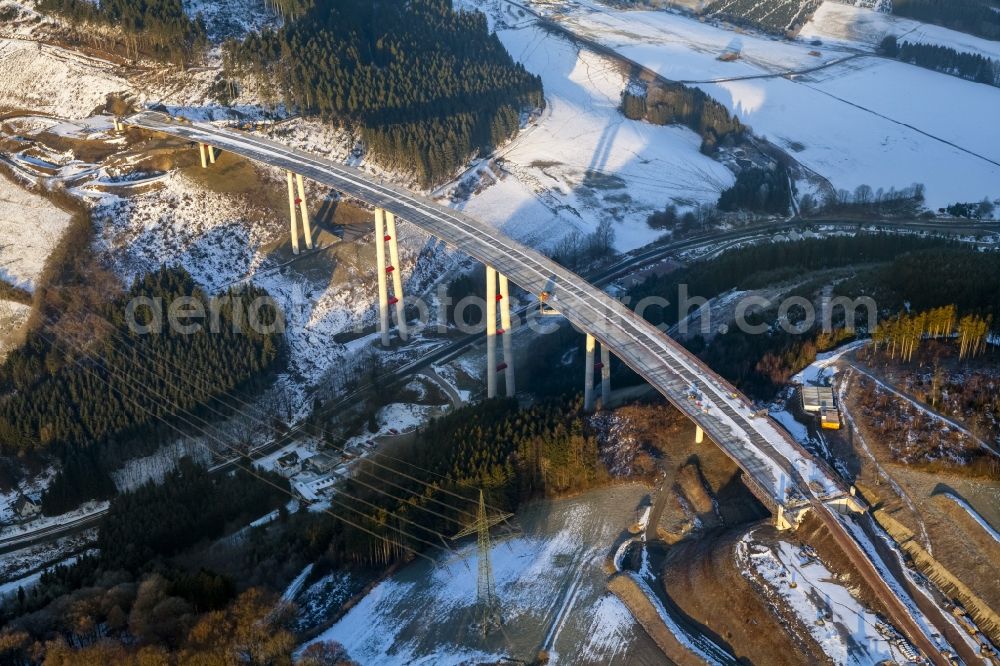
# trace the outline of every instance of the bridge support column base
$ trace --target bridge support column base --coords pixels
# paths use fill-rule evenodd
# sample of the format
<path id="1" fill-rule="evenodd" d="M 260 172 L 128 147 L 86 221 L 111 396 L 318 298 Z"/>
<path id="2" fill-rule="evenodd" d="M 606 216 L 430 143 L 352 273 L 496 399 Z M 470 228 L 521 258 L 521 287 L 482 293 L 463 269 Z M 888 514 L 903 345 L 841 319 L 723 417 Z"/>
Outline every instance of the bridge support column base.
<path id="1" fill-rule="evenodd" d="M 296 174 L 296 178 L 298 195 L 298 200 L 303 226 L 303 232 L 307 249 L 313 249 L 313 243 L 310 223 L 306 201 L 303 179 L 301 175 Z"/>
<path id="2" fill-rule="evenodd" d="M 381 338 L 381 344 L 386 347 L 390 346 L 389 317 L 389 310 L 385 248 L 385 210 L 376 207 L 375 214 L 375 232 L 377 272 L 379 303 L 379 315 Z"/>
<path id="3" fill-rule="evenodd" d="M 506 276 L 498 273 L 493 267 L 486 265 L 486 324 L 487 346 L 487 398 L 497 397 L 498 372 L 503 371 L 505 380 L 505 389 L 507 397 L 514 397 L 516 388 L 515 383 L 510 308 L 509 283 Z M 497 364 L 496 339 L 498 332 L 502 337 L 503 364 Z M 500 329 L 497 328 L 497 316 L 498 304 L 500 315 Z M 499 281 L 499 294 L 497 289 Z"/>
<path id="4" fill-rule="evenodd" d="M 201 164 L 202 168 L 207 168 L 206 147 L 204 143 L 199 143 L 199 148 Z"/>
<path id="5" fill-rule="evenodd" d="M 402 283 L 401 266 L 398 249 L 396 220 L 393 213 L 386 211 L 385 215 L 386 227 L 386 232 L 383 238 L 388 237 L 390 265 L 396 269 L 391 272 L 394 298 L 395 296 L 396 325 L 399 336 L 405 342 L 408 337 L 408 331 L 405 310 L 404 294 Z"/>
<path id="6" fill-rule="evenodd" d="M 704 432 L 701 426 L 697 425 L 696 424 L 695 440 L 695 444 L 699 444 L 703 443 L 704 439 Z"/>
<path id="7" fill-rule="evenodd" d="M 777 512 L 774 518 L 774 525 L 777 530 L 781 531 L 794 530 L 795 526 L 786 518 L 783 506 L 779 504 Z"/>
<path id="8" fill-rule="evenodd" d="M 601 384 L 601 407 L 605 408 L 610 402 L 611 387 L 610 382 L 610 351 L 604 344 L 600 344 L 600 363 L 595 365 L 595 352 L 599 343 L 589 332 L 586 337 L 585 350 L 584 411 L 593 411 L 595 407 L 594 375 L 596 369 L 600 370 Z"/>
<path id="9" fill-rule="evenodd" d="M 290 231 L 292 248 L 293 254 L 298 255 L 300 250 L 299 248 L 298 231 L 296 216 L 296 212 L 295 195 L 293 181 L 293 175 L 291 171 L 287 171 L 286 175 L 288 194 L 290 221 Z"/>

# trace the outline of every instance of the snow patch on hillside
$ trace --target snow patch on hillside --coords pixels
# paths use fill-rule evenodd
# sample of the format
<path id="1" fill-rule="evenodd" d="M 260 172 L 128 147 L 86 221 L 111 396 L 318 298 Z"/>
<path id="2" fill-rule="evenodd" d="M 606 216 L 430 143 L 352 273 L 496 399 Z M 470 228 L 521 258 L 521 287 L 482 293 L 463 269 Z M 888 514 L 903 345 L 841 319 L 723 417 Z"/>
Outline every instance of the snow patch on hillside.
<path id="1" fill-rule="evenodd" d="M 79 54 L 74 51 L 42 43 L 19 40 L 0 39 L 0 61 L 3 65 L 0 75 L 0 105 L 72 118 L 86 117 L 105 102 L 108 94 L 127 90 L 131 87 L 127 81 L 114 73 L 112 64 Z"/>
<path id="2" fill-rule="evenodd" d="M 775 547 L 767 547 L 753 542 L 750 532 L 737 545 L 737 558 L 752 577 L 756 576 L 765 582 L 769 592 L 793 613 L 835 664 L 879 664 L 894 657 L 893 647 L 877 628 L 883 624 L 875 614 L 860 604 L 825 566 L 810 553 L 796 548 L 790 543 L 781 540 Z"/>
<path id="3" fill-rule="evenodd" d="M 522 17 L 508 4 L 489 0 L 479 3 L 469 0 L 465 4 L 485 12 L 507 50 L 530 71 L 541 75 L 548 107 L 508 145 L 500 149 L 481 192 L 455 206 L 502 229 L 506 233 L 536 248 L 551 248 L 570 233 L 591 233 L 603 219 L 614 223 L 616 249 L 626 251 L 650 243 L 663 233 L 647 226 L 647 215 L 673 201 L 684 207 L 713 202 L 735 179 L 726 167 L 699 153 L 700 138 L 684 127 L 663 127 L 626 119 L 619 111 L 621 93 L 629 84 L 628 75 L 613 61 L 582 49 L 538 26 L 534 19 Z"/>
<path id="4" fill-rule="evenodd" d="M 48 257 L 59 241 L 67 227 L 71 216 L 40 195 L 28 191 L 0 174 L 0 279 L 13 285 L 32 291 Z"/>
<path id="5" fill-rule="evenodd" d="M 822 46 L 817 57 L 809 54 L 817 48 L 805 42 L 789 43 L 731 31 L 670 12 L 637 12 L 611 8 L 587 1 L 563 6 L 557 20 L 672 80 L 703 81 L 695 84 L 724 105 L 757 134 L 786 149 L 800 163 L 828 179 L 834 187 L 852 190 L 859 185 L 901 189 L 918 182 L 926 185 L 927 206 L 934 209 L 959 201 L 977 201 L 1000 196 L 1000 132 L 989 118 L 992 110 L 1000 107 L 1000 90 L 899 62 L 856 56 L 857 48 Z M 718 61 L 720 52 L 731 45 L 740 47 L 741 59 L 730 63 Z M 831 66 L 813 72 L 794 74 L 826 64 Z"/>
<path id="6" fill-rule="evenodd" d="M 895 35 L 902 41 L 946 46 L 961 52 L 977 53 L 1000 61 L 1000 42 L 985 39 L 939 26 L 923 23 L 907 18 L 830 0 L 826 0 L 803 27 L 799 34 L 800 39 L 809 41 L 817 39 L 840 46 L 876 48 L 886 35 Z"/>

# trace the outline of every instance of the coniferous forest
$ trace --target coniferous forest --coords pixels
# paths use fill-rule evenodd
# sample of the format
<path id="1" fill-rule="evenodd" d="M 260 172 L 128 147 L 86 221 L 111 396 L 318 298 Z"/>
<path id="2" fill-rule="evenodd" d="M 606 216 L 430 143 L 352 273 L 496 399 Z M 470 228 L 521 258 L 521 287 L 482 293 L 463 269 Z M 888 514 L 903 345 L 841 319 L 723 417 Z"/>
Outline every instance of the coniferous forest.
<path id="1" fill-rule="evenodd" d="M 651 295 L 667 298 L 671 307 L 645 309 L 644 316 L 654 324 L 676 324 L 682 315 L 679 289 L 686 284 L 688 298 L 712 298 L 731 289 L 751 290 L 793 279 L 813 271 L 845 266 L 875 264 L 838 284 L 833 295 L 874 298 L 880 319 L 904 309 L 925 310 L 947 306 L 955 308 L 961 317 L 970 317 L 996 329 L 1000 308 L 996 295 L 1000 289 L 1000 254 L 977 252 L 943 239 L 873 234 L 764 244 L 737 249 L 662 276 L 652 276 L 628 292 L 633 303 Z M 717 371 L 755 398 L 768 399 L 796 373 L 815 359 L 815 355 L 849 338 L 853 333 L 835 325 L 832 331 L 824 332 L 820 316 L 810 330 L 792 334 L 774 326 L 777 304 L 765 312 L 749 314 L 749 323 L 769 325 L 770 329 L 765 335 L 753 335 L 734 327 L 715 336 L 708 346 L 698 334 L 688 341 L 689 347 Z"/>
<path id="2" fill-rule="evenodd" d="M 742 209 L 757 212 L 781 215 L 787 214 L 791 198 L 790 179 L 786 168 L 782 165 L 776 165 L 773 169 L 753 168 L 744 169 L 738 173 L 734 185 L 720 193 L 718 206 L 722 211 L 733 211 Z"/>
<path id="3" fill-rule="evenodd" d="M 358 130 L 370 154 L 385 165 L 413 174 L 425 186 L 450 174 L 477 152 L 485 152 L 512 136 L 519 127 L 521 111 L 543 105 L 541 81 L 513 60 L 480 13 L 453 10 L 450 0 L 414 0 L 405 3 L 346 0 L 335 2 L 278 1 L 278 8 L 290 18 L 282 28 L 249 35 L 243 42 L 231 41 L 225 46 L 225 65 L 229 77 L 252 76 L 259 80 L 276 82 L 286 107 Z"/>
<path id="4" fill-rule="evenodd" d="M 993 0 L 893 0 L 893 13 L 902 16 L 973 34 L 987 39 L 1000 40 L 1000 14 Z"/>
<path id="5" fill-rule="evenodd" d="M 626 89 L 622 94 L 621 109 L 624 116 L 633 120 L 645 120 L 656 125 L 680 124 L 688 127 L 700 135 L 702 139 L 701 151 L 706 154 L 713 154 L 720 143 L 740 137 L 747 130 L 737 118 L 729 113 L 728 109 L 699 89 L 677 84 L 658 84 L 649 86 L 643 95 Z"/>
<path id="6" fill-rule="evenodd" d="M 38 6 L 40 10 L 59 14 L 78 27 L 86 28 L 87 24 L 95 24 L 102 27 L 120 29 L 126 37 L 125 52 L 133 57 L 141 53 L 154 57 L 182 63 L 188 62 L 207 45 L 206 29 L 200 15 L 193 20 L 185 13 L 181 0 L 103 0 L 96 2 L 85 0 L 40 0 Z"/>
<path id="7" fill-rule="evenodd" d="M 879 48 L 883 54 L 906 62 L 980 83 L 1000 87 L 1000 63 L 977 53 L 960 52 L 950 47 L 931 44 L 914 43 L 907 41 L 899 42 L 895 36 L 890 35 L 884 38 Z"/>
<path id="8" fill-rule="evenodd" d="M 216 326 L 210 326 L 211 302 L 183 269 L 163 269 L 136 281 L 130 290 L 107 306 L 96 321 L 103 323 L 90 347 L 82 349 L 79 343 L 65 341 L 52 329 L 42 328 L 30 333 L 24 345 L 10 354 L 0 369 L 0 434 L 4 456 L 27 452 L 53 453 L 63 461 L 63 468 L 42 500 L 46 513 L 61 513 L 88 499 L 108 497 L 114 491 L 107 474 L 115 460 L 146 453 L 140 446 L 154 442 L 159 435 L 177 435 L 161 426 L 161 419 L 184 410 L 196 410 L 227 391 L 252 389 L 277 362 L 283 347 L 282 332 L 254 332 L 248 305 L 267 293 L 255 288 L 227 294 L 229 301 L 219 300 Z M 128 304 L 136 298 L 160 299 L 163 325 L 148 333 L 134 333 L 127 320 Z M 177 297 L 189 297 L 204 304 L 205 318 L 182 322 L 201 325 L 199 331 L 188 334 L 172 328 L 167 320 L 169 304 Z M 154 315 L 149 307 L 134 310 L 134 322 L 152 323 Z M 277 314 L 269 305 L 260 310 L 261 323 L 270 323 Z"/>

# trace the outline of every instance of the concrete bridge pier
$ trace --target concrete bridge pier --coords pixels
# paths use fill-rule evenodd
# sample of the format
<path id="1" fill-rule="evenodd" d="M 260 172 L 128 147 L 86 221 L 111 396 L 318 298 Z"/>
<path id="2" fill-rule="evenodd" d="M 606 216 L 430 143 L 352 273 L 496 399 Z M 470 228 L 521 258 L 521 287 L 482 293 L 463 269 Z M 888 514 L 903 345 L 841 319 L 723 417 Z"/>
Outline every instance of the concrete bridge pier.
<path id="1" fill-rule="evenodd" d="M 296 200 L 293 181 L 293 175 L 291 171 L 286 171 L 290 220 L 290 231 L 293 254 L 298 255 L 300 250 L 299 245 L 298 232 L 296 216 Z M 204 153 L 202 156 L 203 165 L 204 167 Z"/>
<path id="2" fill-rule="evenodd" d="M 503 371 L 505 380 L 506 397 L 513 397 L 515 393 L 514 368 L 511 333 L 509 285 L 507 277 L 498 273 L 493 267 L 486 265 L 486 310 L 487 360 L 487 398 L 494 398 L 497 394 L 497 373 Z M 499 333 L 502 337 L 503 362 L 498 364 L 496 356 L 496 337 Z M 501 328 L 497 328 L 497 311 L 499 305 Z M 497 289 L 499 277 L 499 294 Z"/>
<path id="3" fill-rule="evenodd" d="M 510 311 L 509 283 L 505 275 L 499 273 L 500 305 L 500 315 L 501 319 L 503 358 L 507 366 L 504 371 L 506 395 L 512 398 L 515 394 L 515 383 L 514 364 L 512 344 L 512 333 Z"/>
<path id="4" fill-rule="evenodd" d="M 379 315 L 382 346 L 390 346 L 390 306 L 395 305 L 397 320 L 397 329 L 401 340 L 405 341 L 408 337 L 408 333 L 403 295 L 402 281 L 399 265 L 399 256 L 394 215 L 380 208 L 375 208 L 375 233 L 379 299 Z M 391 276 L 393 286 L 393 295 L 390 299 L 388 291 L 388 282 Z M 386 254 L 386 243 L 389 247 L 389 263 Z"/>
<path id="5" fill-rule="evenodd" d="M 206 144 L 210 164 L 215 164 L 216 159 L 214 146 L 210 144 Z"/>
<path id="6" fill-rule="evenodd" d="M 202 168 L 207 168 L 206 149 L 205 144 L 199 141 L 199 148 L 201 164 Z"/>
<path id="7" fill-rule="evenodd" d="M 375 208 L 375 230 L 376 252 L 377 272 L 379 299 L 379 311 L 381 338 L 382 346 L 390 346 L 389 323 L 389 301 L 387 289 L 387 271 L 385 249 L 385 239 L 386 235 L 385 224 L 385 213 L 383 209 Z"/>
<path id="8" fill-rule="evenodd" d="M 395 216 L 392 212 L 385 211 L 386 230 L 383 239 L 389 243 L 389 252 L 390 266 L 395 268 L 391 271 L 393 287 L 393 298 L 395 306 L 397 319 L 396 323 L 398 334 L 403 341 L 407 340 L 408 334 L 402 283 L 401 268 L 399 257 Z"/>
<path id="9" fill-rule="evenodd" d="M 696 425 L 695 442 L 697 444 L 703 443 L 704 439 L 704 431 L 700 425 Z"/>
<path id="10" fill-rule="evenodd" d="M 584 390 L 584 411 L 592 411 L 595 405 L 594 384 L 594 370 L 600 370 L 601 380 L 601 397 L 602 407 L 610 402 L 610 356 L 609 349 L 604 345 L 600 344 L 600 361 L 595 364 L 595 353 L 598 344 L 595 337 L 588 333 L 586 337 L 585 379 Z"/>
<path id="11" fill-rule="evenodd" d="M 305 238 L 305 242 L 307 249 L 313 249 L 313 243 L 310 223 L 306 201 L 303 179 L 301 175 L 296 174 L 297 189 L 298 195 L 296 202 L 299 206 L 303 225 L 303 231 Z"/>

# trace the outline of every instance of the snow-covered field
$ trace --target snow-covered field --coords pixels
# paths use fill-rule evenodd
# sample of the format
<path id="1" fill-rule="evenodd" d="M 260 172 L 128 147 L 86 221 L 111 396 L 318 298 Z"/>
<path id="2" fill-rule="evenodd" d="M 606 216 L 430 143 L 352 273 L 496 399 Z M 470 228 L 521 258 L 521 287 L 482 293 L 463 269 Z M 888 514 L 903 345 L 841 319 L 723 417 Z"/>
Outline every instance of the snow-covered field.
<path id="1" fill-rule="evenodd" d="M 44 266 L 45 261 L 58 242 L 69 223 L 70 215 L 42 196 L 28 191 L 5 176 L 0 174 L 0 280 L 31 291 Z"/>
<path id="2" fill-rule="evenodd" d="M 114 65 L 62 48 L 31 41 L 0 39 L 0 61 L 3 65 L 0 75 L 0 105 L 75 118 L 86 116 L 105 103 L 108 94 L 129 90 L 130 85 L 126 80 L 114 74 Z"/>
<path id="3" fill-rule="evenodd" d="M 877 47 L 885 36 L 894 35 L 901 41 L 932 44 L 950 47 L 961 52 L 977 53 L 1000 61 L 1000 42 L 984 39 L 968 34 L 894 15 L 830 0 L 826 0 L 799 32 L 799 38 L 806 41 L 821 40 L 826 44 L 850 47 L 861 47 L 871 50 Z"/>
<path id="4" fill-rule="evenodd" d="M 878 664 L 896 657 L 899 651 L 877 629 L 881 622 L 875 614 L 860 604 L 826 567 L 810 553 L 797 548 L 787 541 L 780 541 L 774 548 L 755 543 L 751 531 L 737 544 L 737 559 L 752 575 L 759 576 L 780 605 L 784 605 L 810 633 L 834 664 Z"/>
<path id="5" fill-rule="evenodd" d="M 530 659 L 540 645 L 550 646 L 551 663 L 597 664 L 639 656 L 636 649 L 649 649 L 648 638 L 638 630 L 626 607 L 606 590 L 602 562 L 620 529 L 635 520 L 634 510 L 645 491 L 636 485 L 593 491 L 571 501 L 542 502 L 532 506 L 528 516 L 518 516 L 525 534 L 494 546 L 491 557 L 498 595 L 504 610 L 504 632 L 494 632 L 484 641 L 474 628 L 477 565 L 475 543 L 465 543 L 454 558 L 443 558 L 434 569 L 422 559 L 401 570 L 376 587 L 331 628 L 315 640 L 334 640 L 344 644 L 352 658 L 363 664 L 455 664 L 507 655 Z M 655 660 L 657 654 L 648 652 L 641 656 Z"/>
<path id="6" fill-rule="evenodd" d="M 729 170 L 699 152 L 700 140 L 691 130 L 679 127 L 661 127 L 625 119 L 618 111 L 621 94 L 628 84 L 628 77 L 614 62 L 578 47 L 538 27 L 534 20 L 524 18 L 502 0 L 467 0 L 466 4 L 486 13 L 504 45 L 528 70 L 541 75 L 548 105 L 541 117 L 501 152 L 503 177 L 462 206 L 466 212 L 500 227 L 508 234 L 538 248 L 551 247 L 572 230 L 588 233 L 603 219 L 615 221 L 616 247 L 623 251 L 646 245 L 661 234 L 645 225 L 648 214 L 674 200 L 684 205 L 714 202 L 720 192 L 734 181 Z"/>
<path id="7" fill-rule="evenodd" d="M 739 33 L 693 19 L 684 14 L 654 10 L 625 10 L 611 7 L 596 0 L 580 0 L 557 5 L 564 10 L 553 17 L 574 32 L 599 42 L 671 80 L 678 81 L 700 81 L 807 69 L 838 60 L 850 54 L 836 51 L 810 55 L 814 47 L 747 32 Z M 728 52 L 739 52 L 739 59 L 731 62 L 718 60 L 719 56 Z M 547 3 L 535 0 L 533 7 L 551 15 L 551 8 Z"/>
<path id="8" fill-rule="evenodd" d="M 636 12 L 606 8 L 591 0 L 570 5 L 559 21 L 673 80 L 710 81 L 697 84 L 762 136 L 787 149 L 798 161 L 827 178 L 835 188 L 852 190 L 863 183 L 876 189 L 925 184 L 928 207 L 936 208 L 958 201 L 976 201 L 1000 196 L 1000 135 L 990 117 L 1000 105 L 1000 90 L 902 63 L 867 57 L 850 58 L 857 50 L 823 48 L 819 57 L 808 55 L 815 48 L 806 42 L 790 43 L 747 34 L 743 35 L 670 12 Z M 718 61 L 717 56 L 730 45 L 743 49 L 740 60 L 729 63 Z M 825 63 L 835 63 L 817 71 L 786 77 L 775 74 L 819 66 Z"/>

